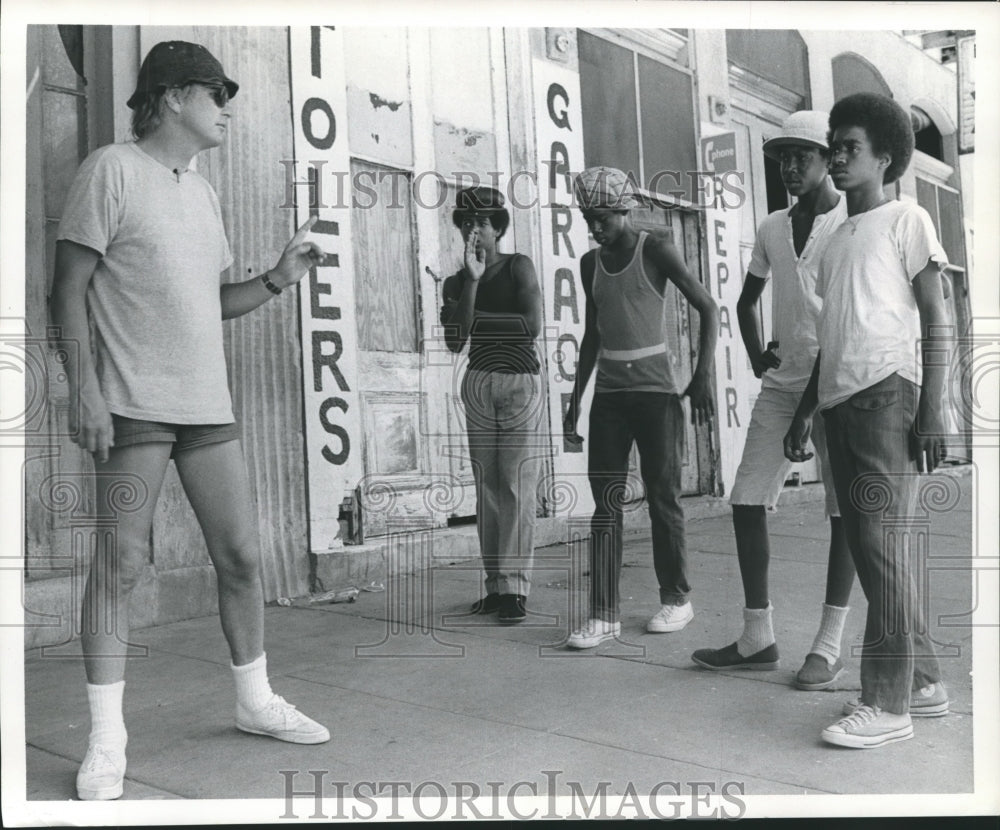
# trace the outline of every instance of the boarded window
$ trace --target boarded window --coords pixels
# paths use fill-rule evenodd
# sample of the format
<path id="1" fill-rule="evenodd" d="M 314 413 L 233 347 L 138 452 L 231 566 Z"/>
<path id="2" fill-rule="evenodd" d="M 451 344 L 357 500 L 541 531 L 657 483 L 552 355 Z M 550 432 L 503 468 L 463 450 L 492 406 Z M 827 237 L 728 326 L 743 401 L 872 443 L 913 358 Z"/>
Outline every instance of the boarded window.
<path id="1" fill-rule="evenodd" d="M 356 160 L 352 160 L 351 169 L 353 186 L 352 225 L 359 346 L 365 351 L 416 352 L 418 347 L 416 248 L 411 207 L 411 173 Z"/>

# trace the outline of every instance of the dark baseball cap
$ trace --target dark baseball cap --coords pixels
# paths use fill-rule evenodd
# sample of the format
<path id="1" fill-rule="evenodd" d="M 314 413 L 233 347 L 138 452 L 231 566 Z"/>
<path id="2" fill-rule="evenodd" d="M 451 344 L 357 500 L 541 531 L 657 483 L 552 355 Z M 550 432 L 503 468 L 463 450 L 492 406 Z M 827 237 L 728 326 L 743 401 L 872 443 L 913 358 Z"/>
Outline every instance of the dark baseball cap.
<path id="1" fill-rule="evenodd" d="M 128 107 L 134 108 L 143 96 L 174 86 L 182 86 L 190 82 L 219 83 L 225 86 L 231 99 L 239 89 L 238 84 L 226 76 L 221 64 L 203 45 L 182 41 L 165 41 L 154 45 L 147 54 L 139 70 L 136 89 L 127 102 Z"/>

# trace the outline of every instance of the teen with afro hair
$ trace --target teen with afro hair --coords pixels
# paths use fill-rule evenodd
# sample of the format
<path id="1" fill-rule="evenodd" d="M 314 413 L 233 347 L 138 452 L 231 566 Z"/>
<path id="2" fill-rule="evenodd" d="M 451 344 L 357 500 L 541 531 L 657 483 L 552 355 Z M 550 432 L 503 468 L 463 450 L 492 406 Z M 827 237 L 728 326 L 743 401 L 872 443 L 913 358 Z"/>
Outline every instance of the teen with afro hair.
<path id="1" fill-rule="evenodd" d="M 932 356 L 942 351 L 931 333 L 946 322 L 941 274 L 946 258 L 927 212 L 915 204 L 886 198 L 883 187 L 903 175 L 913 154 L 914 140 L 908 114 L 885 95 L 855 94 L 836 103 L 830 112 L 831 177 L 847 199 L 847 219 L 835 232 L 821 259 L 815 291 L 824 299 L 817 327 L 820 350 L 811 378 L 784 442 L 788 459 L 803 460 L 814 411 L 822 411 L 835 486 L 850 549 L 869 606 L 861 662 L 861 697 L 844 705 L 844 717 L 822 731 L 824 742 L 854 748 L 871 748 L 913 737 L 912 716 L 941 716 L 948 712 L 948 702 L 906 549 L 899 544 L 886 544 L 882 516 L 889 510 L 896 521 L 913 513 L 919 473 L 932 472 L 944 454 L 942 407 L 944 369 Z M 887 509 L 874 509 L 871 496 L 889 497 Z"/>

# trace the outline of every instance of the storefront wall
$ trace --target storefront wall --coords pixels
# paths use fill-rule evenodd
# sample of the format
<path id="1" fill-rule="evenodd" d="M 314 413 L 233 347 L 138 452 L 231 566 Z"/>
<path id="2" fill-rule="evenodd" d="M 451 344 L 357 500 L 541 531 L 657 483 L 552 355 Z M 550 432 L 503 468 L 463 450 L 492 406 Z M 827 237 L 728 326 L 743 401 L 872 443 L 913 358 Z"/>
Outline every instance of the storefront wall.
<path id="1" fill-rule="evenodd" d="M 500 248 L 530 255 L 538 271 L 545 306 L 541 348 L 549 425 L 537 505 L 542 522 L 550 529 L 572 517 L 584 520 L 591 510 L 585 453 L 562 441 L 561 420 L 573 382 L 585 311 L 578 260 L 592 243 L 570 196 L 571 174 L 602 160 L 581 81 L 581 48 L 626 55 L 636 74 L 635 129 L 640 168 L 676 167 L 683 186 L 635 215 L 640 225 L 668 235 L 719 304 L 723 318 L 716 363 L 717 417 L 710 429 L 689 427 L 685 492 L 728 494 L 758 388 L 740 339 L 735 308 L 756 226 L 770 208 L 759 142 L 802 102 L 822 110 L 833 104 L 832 58 L 848 50 L 868 57 L 904 106 L 922 105 L 944 135 L 956 122 L 954 77 L 918 50 L 889 33 L 804 33 L 808 93 L 799 100 L 778 87 L 750 89 L 728 61 L 724 30 L 614 32 L 547 29 L 245 29 L 120 27 L 103 31 L 110 65 L 101 69 L 113 106 L 103 108 L 103 128 L 65 139 L 90 149 L 128 134 L 126 100 L 141 57 L 158 40 L 177 38 L 203 42 L 241 84 L 225 148 L 199 158 L 199 168 L 218 192 L 236 261 L 227 279 L 241 279 L 271 267 L 297 223 L 316 211 L 324 245 L 338 260 L 310 273 L 300 288 L 225 326 L 231 383 L 259 514 L 266 599 L 299 595 L 309 590 L 309 553 L 332 553 L 409 530 L 445 529 L 474 515 L 475 504 L 458 387 L 465 361 L 445 350 L 437 321 L 442 280 L 461 265 L 461 239 L 450 218 L 455 192 L 477 174 L 512 198 L 512 226 Z M 141 622 L 160 622 L 214 611 L 214 579 L 200 533 L 174 473 L 169 475 L 156 513 L 151 558 L 155 567 L 140 592 Z M 733 142 L 742 194 L 701 205 L 693 174 L 711 172 L 710 142 Z M 73 521 L 28 503 L 28 552 L 37 559 L 69 549 Z M 675 296 L 669 308 L 679 380 L 686 384 L 697 353 L 697 317 Z M 34 595 L 40 608 L 74 616 L 70 574 L 34 567 Z M 342 190 L 332 164 L 318 171 L 323 189 L 322 207 L 309 207 L 308 166 L 333 154 L 368 194 Z M 51 255 L 40 247 L 28 256 L 34 318 L 44 328 L 43 278 L 51 280 Z M 61 441 L 33 475 L 36 483 L 58 469 L 84 472 L 88 462 L 68 441 Z M 42 239 L 59 217 L 29 185 L 29 239 Z M 656 142 L 658 118 L 673 108 L 692 121 L 679 127 L 668 159 Z M 29 133 L 51 128 L 53 103 L 38 99 Z M 917 198 L 916 176 L 911 170 L 901 183 L 902 198 Z M 56 642 L 66 636 L 51 628 L 28 637 L 31 642 Z M 335 134 L 326 111 L 307 102 L 324 95 L 337 122 Z M 52 191 L 58 173 L 49 163 L 38 177 Z M 649 78 L 660 78 L 670 89 L 660 101 Z M 819 475 L 812 464 L 800 470 L 805 481 Z M 764 296 L 765 335 L 770 325 L 769 295 Z M 961 193 L 957 173 L 946 183 Z"/>

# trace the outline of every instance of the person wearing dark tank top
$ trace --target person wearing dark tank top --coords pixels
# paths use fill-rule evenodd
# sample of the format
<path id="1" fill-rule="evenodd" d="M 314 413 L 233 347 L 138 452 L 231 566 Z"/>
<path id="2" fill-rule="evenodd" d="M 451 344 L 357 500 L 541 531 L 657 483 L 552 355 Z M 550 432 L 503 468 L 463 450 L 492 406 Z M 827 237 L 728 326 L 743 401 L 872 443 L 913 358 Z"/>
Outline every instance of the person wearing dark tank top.
<path id="1" fill-rule="evenodd" d="M 662 238 L 635 231 L 628 210 L 639 203 L 624 172 L 606 166 L 587 169 L 576 178 L 576 194 L 589 230 L 600 247 L 581 257 L 581 277 L 586 299 L 586 318 L 573 392 L 563 423 L 565 440 L 579 444 L 583 440 L 576 432 L 580 398 L 596 365 L 597 374 L 589 424 L 588 474 L 595 505 L 590 538 L 590 614 L 584 625 L 571 633 L 566 644 L 571 648 L 588 649 L 620 634 L 619 582 L 622 558 L 623 512 L 621 494 L 625 488 L 632 442 L 637 443 L 651 522 L 653 555 L 661 607 L 645 627 L 649 633 L 681 631 L 693 616 L 686 573 L 685 525 L 680 499 L 685 430 L 680 391 L 673 376 L 666 340 L 665 302 L 667 282 L 673 282 L 700 316 L 700 346 L 694 376 L 682 394 L 690 398 L 692 422 L 707 423 L 714 414 L 712 372 L 719 320 L 718 308 L 706 289 L 692 276 L 672 245 Z"/>
<path id="2" fill-rule="evenodd" d="M 533 262 L 526 255 L 500 253 L 496 247 L 511 221 L 501 193 L 485 186 L 458 191 L 453 219 L 464 240 L 464 267 L 444 281 L 441 317 L 449 350 L 458 353 L 469 343 L 468 366 L 462 381 L 461 394 L 465 410 L 469 448 L 477 495 L 477 528 L 485 574 L 485 595 L 471 606 L 474 614 L 497 613 L 502 624 L 524 621 L 533 559 L 536 510 L 536 487 L 544 450 L 540 430 L 545 409 L 539 378 L 539 360 L 535 343 L 542 325 L 541 295 Z"/>

